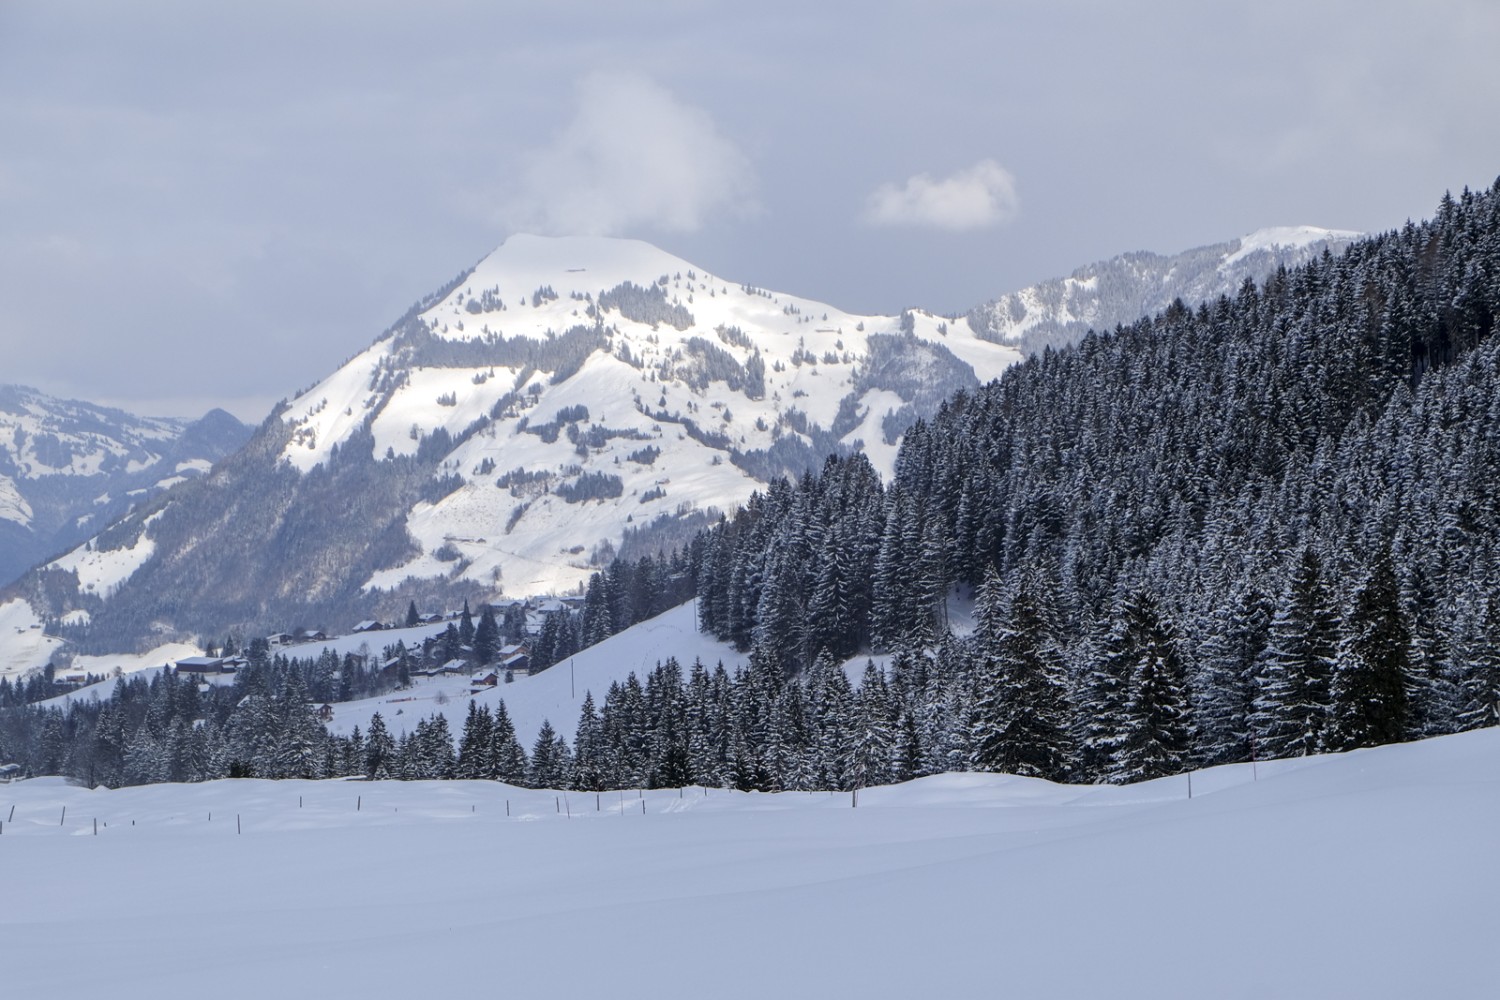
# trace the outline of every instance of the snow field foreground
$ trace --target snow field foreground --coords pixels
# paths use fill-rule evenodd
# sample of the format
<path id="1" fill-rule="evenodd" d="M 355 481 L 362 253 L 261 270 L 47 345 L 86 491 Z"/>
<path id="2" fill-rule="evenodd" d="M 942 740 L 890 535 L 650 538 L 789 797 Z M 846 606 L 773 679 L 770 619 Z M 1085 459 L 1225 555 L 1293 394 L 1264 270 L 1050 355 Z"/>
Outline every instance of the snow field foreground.
<path id="1" fill-rule="evenodd" d="M 1198 773 L 1190 801 L 1184 776 L 1128 787 L 1069 787 L 1001 776 L 947 775 L 851 795 L 653 791 L 570 795 L 559 814 L 560 794 L 475 782 L 403 783 L 235 781 L 90 792 L 48 778 L 0 786 L 0 851 L 0 972 L 8 995 L 62 997 L 431 996 L 485 994 L 638 997 L 876 996 L 1387 997 L 1488 995 L 1500 858 L 1493 845 L 1500 818 L 1500 732 L 1488 731 L 1350 754 Z"/>

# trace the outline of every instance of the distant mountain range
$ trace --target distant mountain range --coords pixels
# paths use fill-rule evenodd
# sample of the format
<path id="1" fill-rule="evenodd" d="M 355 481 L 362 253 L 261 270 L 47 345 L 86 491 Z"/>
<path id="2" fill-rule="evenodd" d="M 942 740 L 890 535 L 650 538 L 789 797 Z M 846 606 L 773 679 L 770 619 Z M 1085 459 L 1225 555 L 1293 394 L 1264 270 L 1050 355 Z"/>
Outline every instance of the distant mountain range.
<path id="1" fill-rule="evenodd" d="M 222 410 L 213 410 L 198 421 L 144 417 L 84 402 L 60 399 L 23 386 L 0 385 L 0 581 L 10 581 L 39 561 L 86 541 L 134 506 L 173 485 L 202 474 L 224 456 L 246 443 L 252 430 Z"/>
<path id="2" fill-rule="evenodd" d="M 341 628 L 365 617 L 397 617 L 408 603 L 570 590 L 617 554 L 633 558 L 688 541 L 699 527 L 741 504 L 776 475 L 798 476 L 834 453 L 862 452 L 888 477 L 903 431 L 960 389 L 974 389 L 1042 345 L 1061 343 L 1179 298 L 1194 301 L 1236 291 L 1241 282 L 1345 243 L 1352 234 L 1322 230 L 1272 230 L 1172 257 L 1131 253 L 1001 298 L 958 319 L 912 310 L 897 316 L 866 316 L 712 275 L 636 240 L 517 236 L 421 303 L 345 365 L 276 410 L 248 442 L 212 473 L 154 497 L 75 550 L 38 568 L 12 590 L 83 650 L 139 648 L 172 638 L 310 627 Z"/>
<path id="3" fill-rule="evenodd" d="M 1159 312 L 1178 299 L 1193 305 L 1235 292 L 1246 279 L 1259 282 L 1281 267 L 1293 268 L 1327 252 L 1337 254 L 1361 234 L 1354 232 L 1303 226 L 1266 228 L 1238 239 L 1167 256 L 1145 251 L 1128 253 L 1076 269 L 1069 277 L 1053 279 L 1002 296 L 969 312 L 968 321 L 982 337 L 1015 346 L 1029 354 L 1075 342 L 1090 329 L 1109 330 Z"/>

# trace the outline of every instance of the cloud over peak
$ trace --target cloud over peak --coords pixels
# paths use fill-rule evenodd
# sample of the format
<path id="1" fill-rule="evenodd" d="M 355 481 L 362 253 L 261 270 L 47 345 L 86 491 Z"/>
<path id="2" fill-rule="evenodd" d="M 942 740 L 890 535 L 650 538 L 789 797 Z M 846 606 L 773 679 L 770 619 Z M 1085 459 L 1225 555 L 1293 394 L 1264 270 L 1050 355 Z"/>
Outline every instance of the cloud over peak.
<path id="1" fill-rule="evenodd" d="M 504 211 L 505 221 L 516 227 L 553 235 L 618 235 L 637 227 L 681 232 L 696 231 L 716 212 L 743 213 L 753 208 L 754 175 L 748 159 L 731 140 L 721 134 L 708 112 L 683 102 L 665 88 L 638 74 L 593 73 L 579 81 L 574 116 L 548 143 L 525 156 L 519 195 Z"/>
<path id="2" fill-rule="evenodd" d="M 986 159 L 946 177 L 936 179 L 925 173 L 912 176 L 901 185 L 886 183 L 877 188 L 867 201 L 863 219 L 870 225 L 917 227 L 956 231 L 973 230 L 1001 225 L 1013 219 L 1020 205 L 1014 176 L 994 160 Z"/>

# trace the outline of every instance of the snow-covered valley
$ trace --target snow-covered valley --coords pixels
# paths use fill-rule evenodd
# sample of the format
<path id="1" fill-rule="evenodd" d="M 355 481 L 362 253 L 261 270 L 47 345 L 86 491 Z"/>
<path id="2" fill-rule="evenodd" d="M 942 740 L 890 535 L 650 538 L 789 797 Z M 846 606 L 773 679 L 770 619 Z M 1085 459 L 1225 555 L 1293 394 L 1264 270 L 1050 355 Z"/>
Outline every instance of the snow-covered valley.
<path id="1" fill-rule="evenodd" d="M 639 997 L 874 996 L 1364 997 L 1479 996 L 1489 993 L 1489 940 L 1500 871 L 1491 840 L 1500 809 L 1500 732 L 1491 730 L 1340 755 L 1215 769 L 1182 776 L 1127 787 L 1065 786 L 993 775 L 947 775 L 851 794 L 746 794 L 698 789 L 568 795 L 478 782 L 231 781 L 90 791 L 45 778 L 0 786 L 0 935 L 6 988 L 16 996 L 261 997 L 272 991 L 335 996 L 463 995 L 471 991 Z"/>

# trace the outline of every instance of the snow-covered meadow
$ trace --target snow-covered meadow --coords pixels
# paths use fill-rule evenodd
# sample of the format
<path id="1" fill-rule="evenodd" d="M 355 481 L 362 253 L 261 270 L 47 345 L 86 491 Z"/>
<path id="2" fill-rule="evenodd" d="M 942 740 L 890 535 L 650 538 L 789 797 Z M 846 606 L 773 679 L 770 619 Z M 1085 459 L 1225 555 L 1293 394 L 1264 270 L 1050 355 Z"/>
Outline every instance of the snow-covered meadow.
<path id="1" fill-rule="evenodd" d="M 8 996 L 199 997 L 469 995 L 669 997 L 861 996 L 1388 997 L 1488 995 L 1500 858 L 1493 845 L 1500 822 L 1500 733 L 1492 730 L 1335 756 L 1221 769 L 1179 777 L 1128 787 L 1070 787 L 1000 776 L 950 774 L 852 795 L 674 790 L 594 794 L 528 791 L 490 783 L 222 782 L 89 791 L 44 778 L 0 787 L 0 976 Z"/>

